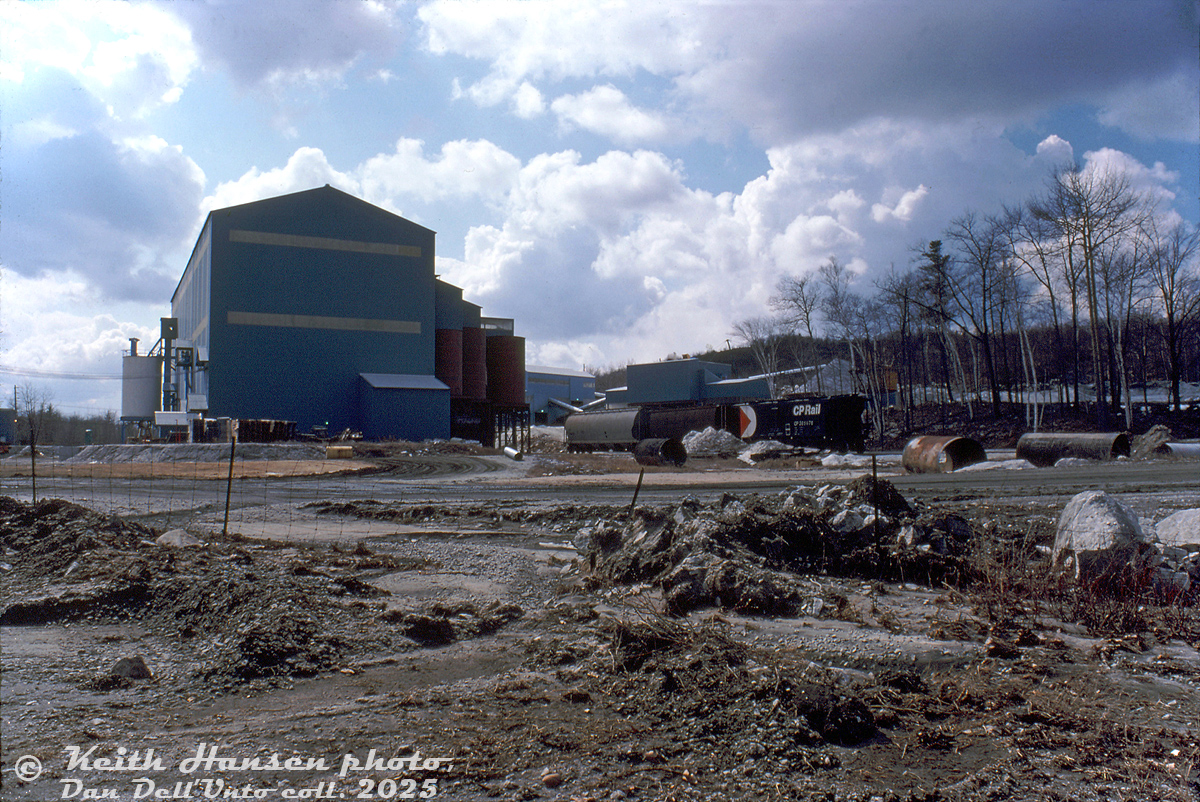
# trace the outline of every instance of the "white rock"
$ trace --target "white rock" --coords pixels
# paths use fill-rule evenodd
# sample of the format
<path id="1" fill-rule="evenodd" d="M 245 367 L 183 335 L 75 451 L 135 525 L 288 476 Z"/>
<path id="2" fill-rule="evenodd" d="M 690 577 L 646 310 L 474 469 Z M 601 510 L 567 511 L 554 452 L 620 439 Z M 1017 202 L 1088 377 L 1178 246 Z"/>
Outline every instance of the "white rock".
<path id="1" fill-rule="evenodd" d="M 1184 548 L 1190 551 L 1200 549 L 1200 509 L 1189 509 L 1179 511 L 1158 522 L 1155 528 L 1159 541 L 1165 545 Z"/>
<path id="2" fill-rule="evenodd" d="M 1084 574 L 1104 573 L 1121 562 L 1130 563 L 1137 557 L 1144 543 L 1148 548 L 1151 544 L 1140 524 L 1138 516 L 1122 503 L 1101 491 L 1086 491 L 1073 497 L 1067 504 L 1059 518 L 1053 552 L 1055 565 L 1073 561 L 1077 579 Z"/>
<path id="3" fill-rule="evenodd" d="M 157 538 L 155 542 L 159 545 L 163 546 L 182 547 L 195 547 L 203 545 L 203 541 L 191 535 L 182 529 L 175 529 L 167 532 Z"/>
<path id="4" fill-rule="evenodd" d="M 861 530 L 864 525 L 864 520 L 855 510 L 843 510 L 835 515 L 830 521 L 831 528 L 839 532 L 856 532 Z"/>
<path id="5" fill-rule="evenodd" d="M 742 451 L 747 445 L 742 440 L 729 432 L 709 427 L 699 432 L 690 432 L 681 439 L 689 456 L 715 456 L 723 454 L 736 454 Z"/>
<path id="6" fill-rule="evenodd" d="M 892 522 L 887 516 L 881 515 L 877 516 L 873 513 L 863 516 L 864 523 L 864 527 L 869 528 L 874 528 L 877 523 L 879 527 L 886 528 L 890 526 Z"/>

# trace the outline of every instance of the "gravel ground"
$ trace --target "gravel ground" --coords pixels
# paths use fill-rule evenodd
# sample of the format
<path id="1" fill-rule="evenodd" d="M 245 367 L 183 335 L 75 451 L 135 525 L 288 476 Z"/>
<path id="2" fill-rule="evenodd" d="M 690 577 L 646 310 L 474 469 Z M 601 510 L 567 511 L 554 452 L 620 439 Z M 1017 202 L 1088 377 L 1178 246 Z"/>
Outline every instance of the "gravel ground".
<path id="1" fill-rule="evenodd" d="M 895 512 L 888 526 L 909 524 L 930 549 L 909 554 L 892 540 L 847 541 L 828 525 L 858 492 L 834 482 L 820 501 L 818 491 L 642 507 L 631 517 L 626 507 L 515 503 L 406 504 L 373 502 L 276 504 L 242 512 L 265 523 L 258 538 L 220 537 L 214 512 L 191 532 L 205 542 L 189 548 L 158 545 L 158 530 L 63 503 L 0 501 L 3 743 L 3 798 L 46 801 L 86 787 L 131 800 L 148 788 L 210 780 L 179 799 L 252 786 L 272 798 L 420 798 L 420 793 L 458 800 L 985 800 L 1195 800 L 1198 793 L 1196 722 L 1200 720 L 1200 630 L 1192 598 L 1165 605 L 1149 597 L 1083 597 L 1040 580 L 1049 516 L 1032 523 L 1023 507 L 957 505 Z M 67 764 L 71 746 L 108 758 L 153 749 L 164 766 L 114 773 Z M 228 757 L 278 759 L 260 771 L 225 764 L 184 775 L 180 764 L 204 743 Z M 689 556 L 712 555 L 691 591 L 678 581 Z M 113 670 L 120 658 L 142 657 L 152 677 L 137 679 Z M 46 771 L 30 783 L 17 777 L 25 755 L 39 758 Z M 736 596 L 720 590 L 729 565 L 740 570 Z M 295 772 L 279 766 L 292 756 L 325 761 Z M 277 537 L 299 519 L 311 537 Z M 754 606 L 787 602 L 789 614 L 764 614 Z M 373 748 L 384 764 L 359 770 Z M 930 582 L 932 567 L 962 569 Z"/>

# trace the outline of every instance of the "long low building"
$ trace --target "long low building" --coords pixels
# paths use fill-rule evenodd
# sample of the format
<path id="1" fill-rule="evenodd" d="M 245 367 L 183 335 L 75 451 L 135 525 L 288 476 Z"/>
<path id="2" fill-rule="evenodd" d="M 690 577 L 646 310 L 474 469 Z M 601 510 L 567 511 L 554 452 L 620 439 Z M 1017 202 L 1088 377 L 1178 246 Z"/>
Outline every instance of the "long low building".
<path id="1" fill-rule="evenodd" d="M 498 416 L 529 420 L 524 391 L 524 339 L 514 335 L 512 320 L 482 317 L 480 306 L 464 300 L 462 290 L 435 277 L 435 232 L 327 185 L 320 188 L 211 211 L 172 299 L 173 321 L 166 321 L 160 358 L 166 361 L 161 407 L 222 418 L 295 420 L 297 432 L 359 430 L 368 439 L 420 440 L 461 436 L 488 441 Z M 146 409 L 122 410 L 127 420 L 144 416 Z"/>

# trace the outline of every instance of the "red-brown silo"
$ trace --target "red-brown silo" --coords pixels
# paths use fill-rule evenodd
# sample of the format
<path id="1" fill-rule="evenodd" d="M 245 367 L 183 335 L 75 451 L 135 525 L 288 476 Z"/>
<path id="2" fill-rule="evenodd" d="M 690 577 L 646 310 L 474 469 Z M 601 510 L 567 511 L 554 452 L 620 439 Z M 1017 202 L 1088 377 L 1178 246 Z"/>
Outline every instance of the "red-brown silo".
<path id="1" fill-rule="evenodd" d="M 525 338 L 511 335 L 494 335 L 486 339 L 487 375 L 488 379 L 487 394 L 489 400 L 494 404 L 506 406 L 521 406 L 525 404 Z"/>
<path id="2" fill-rule="evenodd" d="M 462 329 L 462 371 L 463 393 L 466 398 L 482 401 L 487 399 L 488 373 L 487 364 L 486 331 L 478 326 L 467 326 Z"/>
<path id="3" fill-rule="evenodd" d="M 463 331 L 456 329 L 436 329 L 435 334 L 435 376 L 450 388 L 451 397 L 461 397 L 464 393 L 463 368 Z"/>

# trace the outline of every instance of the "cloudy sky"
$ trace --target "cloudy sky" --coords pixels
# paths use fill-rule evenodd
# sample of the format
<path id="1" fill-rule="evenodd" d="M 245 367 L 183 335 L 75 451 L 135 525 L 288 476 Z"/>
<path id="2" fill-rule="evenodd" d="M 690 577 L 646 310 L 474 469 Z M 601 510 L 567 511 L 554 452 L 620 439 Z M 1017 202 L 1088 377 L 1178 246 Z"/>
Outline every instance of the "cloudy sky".
<path id="1" fill-rule="evenodd" d="M 438 270 L 490 315 L 515 318 L 532 363 L 571 367 L 615 365 L 723 346 L 737 320 L 763 313 L 780 275 L 808 272 L 832 255 L 853 268 L 862 293 L 890 265 L 908 266 L 913 245 L 939 237 L 950 219 L 969 209 L 987 213 L 1040 191 L 1050 168 L 1064 160 L 1120 166 L 1162 199 L 1166 213 L 1195 223 L 1200 216 L 1200 33 L 1196 0 L 793 0 L 656 2 L 652 0 L 413 1 L 317 0 L 122 2 L 0 2 L 0 400 L 17 384 L 42 385 L 67 412 L 120 411 L 120 354 L 133 336 L 149 347 L 208 211 L 328 183 L 437 231 Z"/>

